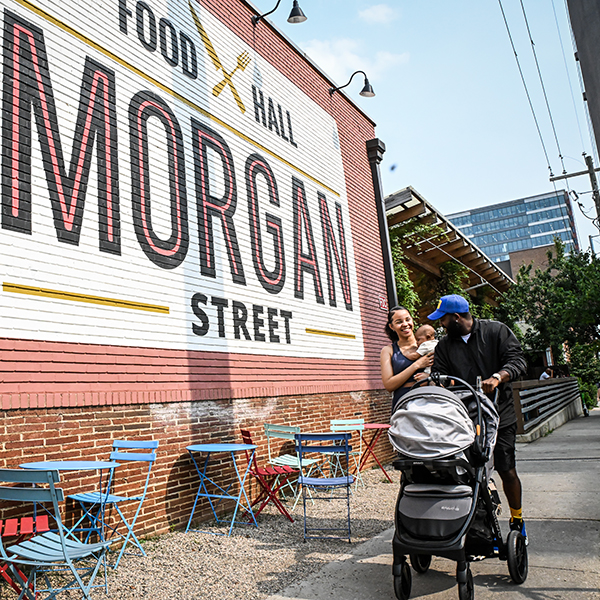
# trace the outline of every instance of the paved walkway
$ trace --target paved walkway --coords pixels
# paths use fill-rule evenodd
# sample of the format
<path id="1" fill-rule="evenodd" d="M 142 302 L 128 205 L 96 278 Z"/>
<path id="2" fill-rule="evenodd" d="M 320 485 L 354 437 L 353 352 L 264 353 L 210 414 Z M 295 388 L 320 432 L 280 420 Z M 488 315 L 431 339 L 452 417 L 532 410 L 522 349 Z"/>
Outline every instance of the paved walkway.
<path id="1" fill-rule="evenodd" d="M 529 553 L 529 577 L 523 585 L 517 586 L 510 579 L 506 563 L 492 559 L 472 564 L 476 600 L 498 599 L 509 600 L 600 600 L 600 409 L 595 409 L 588 418 L 581 417 L 567 423 L 547 436 L 529 444 L 518 444 L 518 470 L 524 486 L 524 513 L 530 538 Z M 290 587 L 267 600 L 394 600 L 391 574 L 393 529 L 389 529 L 370 541 L 353 548 L 347 556 L 326 566 L 303 582 Z M 426 575 L 413 574 L 412 598 L 424 600 L 456 600 L 458 595 L 455 579 L 455 563 L 435 557 Z M 508 505 L 504 499 L 505 514 L 501 519 L 502 530 L 507 531 Z"/>

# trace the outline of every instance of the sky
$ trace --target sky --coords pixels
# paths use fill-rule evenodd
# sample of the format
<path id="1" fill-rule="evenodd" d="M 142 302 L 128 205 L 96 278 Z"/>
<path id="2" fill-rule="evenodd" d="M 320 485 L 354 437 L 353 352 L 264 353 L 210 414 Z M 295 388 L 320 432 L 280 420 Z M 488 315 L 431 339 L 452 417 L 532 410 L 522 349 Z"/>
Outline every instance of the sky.
<path id="1" fill-rule="evenodd" d="M 328 74 L 339 85 L 344 85 L 355 70 L 365 70 L 377 96 L 370 98 L 359 97 L 364 78 L 358 74 L 345 91 L 377 124 L 376 135 L 387 145 L 381 168 L 385 195 L 411 185 L 444 215 L 493 204 L 561 189 L 574 190 L 590 218 L 596 216 L 588 175 L 551 183 L 548 161 L 554 176 L 586 170 L 583 152 L 593 156 L 597 167 L 598 159 L 588 123 L 564 0 L 421 0 L 300 0 L 299 4 L 309 20 L 301 24 L 286 23 L 293 0 L 282 0 L 278 10 L 269 17 L 276 26 Z M 590 247 L 589 237 L 600 233 L 574 202 L 574 211 L 582 250 Z M 503 18 L 503 8 L 534 111 L 534 119 Z M 274 7 L 277 0 L 252 0 L 256 9 L 266 12 Z M 538 73 L 530 39 L 534 42 L 543 88 Z M 600 236 L 593 240 L 595 252 L 600 252 Z M 522 8 L 526 14 L 530 38 Z M 536 127 L 537 118 L 542 141 Z"/>

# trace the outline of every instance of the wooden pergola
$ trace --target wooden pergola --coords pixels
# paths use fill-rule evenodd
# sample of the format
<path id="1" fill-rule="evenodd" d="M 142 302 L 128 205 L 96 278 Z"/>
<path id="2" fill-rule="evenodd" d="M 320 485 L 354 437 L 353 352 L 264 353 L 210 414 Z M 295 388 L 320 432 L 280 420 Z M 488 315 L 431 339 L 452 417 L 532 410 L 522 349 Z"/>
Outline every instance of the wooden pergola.
<path id="1" fill-rule="evenodd" d="M 500 268 L 481 250 L 466 237 L 413 188 L 410 186 L 385 197 L 385 203 L 388 228 L 415 218 L 420 222 L 437 226 L 441 233 L 415 242 L 409 242 L 403 248 L 411 277 L 414 281 L 420 272 L 437 279 L 441 279 L 440 265 L 450 260 L 454 260 L 467 267 L 469 280 L 467 292 L 486 285 L 501 294 L 507 291 L 514 282 L 509 275 Z M 493 298 L 489 298 L 490 303 L 494 304 Z"/>

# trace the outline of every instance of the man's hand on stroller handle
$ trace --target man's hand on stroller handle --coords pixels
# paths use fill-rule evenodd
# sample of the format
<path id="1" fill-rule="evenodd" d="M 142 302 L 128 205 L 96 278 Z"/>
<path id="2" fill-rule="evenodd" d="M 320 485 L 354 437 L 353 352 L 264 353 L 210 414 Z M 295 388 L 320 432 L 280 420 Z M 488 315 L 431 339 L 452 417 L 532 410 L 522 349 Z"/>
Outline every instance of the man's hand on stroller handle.
<path id="1" fill-rule="evenodd" d="M 492 393 L 501 383 L 509 382 L 510 376 L 506 371 L 502 370 L 497 373 L 495 373 L 490 377 L 482 381 L 482 388 L 484 393 L 488 394 Z"/>

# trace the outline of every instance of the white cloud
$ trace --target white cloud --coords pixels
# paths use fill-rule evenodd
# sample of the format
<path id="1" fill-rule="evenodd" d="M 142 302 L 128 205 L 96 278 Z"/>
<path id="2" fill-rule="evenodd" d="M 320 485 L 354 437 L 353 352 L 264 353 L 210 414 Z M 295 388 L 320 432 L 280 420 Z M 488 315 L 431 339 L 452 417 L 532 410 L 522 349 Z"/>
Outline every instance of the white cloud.
<path id="1" fill-rule="evenodd" d="M 371 82 L 376 81 L 392 69 L 408 62 L 409 58 L 408 53 L 398 54 L 385 51 L 380 51 L 371 56 L 366 56 L 360 42 L 354 39 L 343 38 L 334 40 L 312 40 L 302 45 L 305 51 L 310 58 L 328 75 L 339 85 L 345 84 L 352 73 L 357 70 L 364 70 Z"/>
<path id="2" fill-rule="evenodd" d="M 394 20 L 398 16 L 395 10 L 386 4 L 377 4 L 363 10 L 359 11 L 359 18 L 370 24 L 386 24 Z"/>

